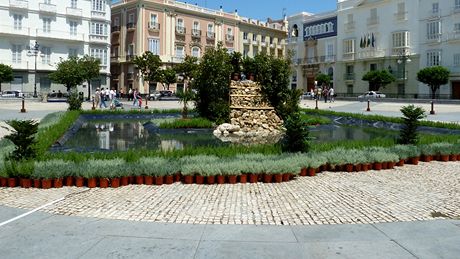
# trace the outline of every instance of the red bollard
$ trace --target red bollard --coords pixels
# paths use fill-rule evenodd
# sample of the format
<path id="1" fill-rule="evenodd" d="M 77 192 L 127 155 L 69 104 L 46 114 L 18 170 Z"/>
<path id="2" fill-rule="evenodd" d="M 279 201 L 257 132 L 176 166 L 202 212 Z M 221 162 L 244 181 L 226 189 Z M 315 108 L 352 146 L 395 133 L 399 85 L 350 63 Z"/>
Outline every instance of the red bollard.
<path id="1" fill-rule="evenodd" d="M 366 111 L 368 112 L 372 111 L 370 109 L 370 100 L 367 100 L 367 107 Z"/>
<path id="2" fill-rule="evenodd" d="M 26 97 L 22 96 L 22 107 L 20 111 L 21 113 L 25 113 L 26 112 L 25 105 L 25 98 Z"/>
<path id="3" fill-rule="evenodd" d="M 434 107 L 434 103 L 435 102 L 431 101 L 431 107 L 430 114 L 433 115 L 435 114 Z"/>

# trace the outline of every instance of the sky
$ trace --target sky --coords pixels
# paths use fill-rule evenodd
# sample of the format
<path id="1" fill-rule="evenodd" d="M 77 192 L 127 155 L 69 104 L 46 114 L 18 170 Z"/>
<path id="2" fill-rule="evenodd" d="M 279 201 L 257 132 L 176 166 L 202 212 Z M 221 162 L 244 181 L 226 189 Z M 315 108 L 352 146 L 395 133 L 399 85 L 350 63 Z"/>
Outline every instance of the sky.
<path id="1" fill-rule="evenodd" d="M 285 13 L 289 16 L 300 12 L 319 13 L 335 10 L 336 6 L 337 0 L 181 0 L 181 2 L 185 2 L 213 9 L 218 9 L 222 5 L 225 12 L 232 12 L 237 8 L 239 16 L 256 19 L 264 21 L 269 17 L 273 19 L 278 19 L 282 18 L 282 14 Z"/>

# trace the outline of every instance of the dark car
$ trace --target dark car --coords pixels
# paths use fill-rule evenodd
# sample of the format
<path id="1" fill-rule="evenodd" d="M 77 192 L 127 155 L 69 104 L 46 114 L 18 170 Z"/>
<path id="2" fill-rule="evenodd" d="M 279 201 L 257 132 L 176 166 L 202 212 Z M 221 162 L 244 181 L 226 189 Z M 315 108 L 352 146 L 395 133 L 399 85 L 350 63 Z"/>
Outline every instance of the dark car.
<path id="1" fill-rule="evenodd" d="M 173 92 L 169 90 L 161 90 L 160 92 L 159 90 L 161 97 L 169 97 L 173 96 Z"/>

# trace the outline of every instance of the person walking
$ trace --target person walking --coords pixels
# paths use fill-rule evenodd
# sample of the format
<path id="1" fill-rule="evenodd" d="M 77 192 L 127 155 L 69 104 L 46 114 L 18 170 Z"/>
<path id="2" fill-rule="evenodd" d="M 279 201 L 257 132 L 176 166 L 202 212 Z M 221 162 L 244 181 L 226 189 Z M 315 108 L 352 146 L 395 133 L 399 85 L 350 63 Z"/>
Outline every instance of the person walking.
<path id="1" fill-rule="evenodd" d="M 128 95 L 128 101 L 131 101 L 133 98 L 133 89 L 131 88 L 129 88 Z"/>
<path id="2" fill-rule="evenodd" d="M 133 92 L 133 99 L 132 97 L 133 101 L 133 106 L 138 106 L 139 104 L 137 97 L 138 94 L 137 89 L 134 89 Z"/>
<path id="3" fill-rule="evenodd" d="M 106 96 L 104 88 L 102 88 L 100 94 L 100 107 L 101 109 L 103 105 L 105 107 L 103 108 L 107 108 L 106 99 L 105 101 Z"/>
<path id="4" fill-rule="evenodd" d="M 331 103 L 334 102 L 335 102 L 335 98 L 334 96 L 335 94 L 334 89 L 332 86 L 329 90 L 329 98 Z"/>
<path id="5" fill-rule="evenodd" d="M 95 107 L 100 107 L 100 89 L 98 88 L 97 87 L 95 93 L 94 97 Z"/>
<path id="6" fill-rule="evenodd" d="M 113 88 L 109 91 L 110 107 L 111 109 L 115 109 L 115 108 L 116 92 L 114 88 Z"/>
<path id="7" fill-rule="evenodd" d="M 324 89 L 322 93 L 324 100 L 325 103 L 327 103 L 328 96 L 328 92 L 329 92 L 327 87 L 324 87 Z"/>

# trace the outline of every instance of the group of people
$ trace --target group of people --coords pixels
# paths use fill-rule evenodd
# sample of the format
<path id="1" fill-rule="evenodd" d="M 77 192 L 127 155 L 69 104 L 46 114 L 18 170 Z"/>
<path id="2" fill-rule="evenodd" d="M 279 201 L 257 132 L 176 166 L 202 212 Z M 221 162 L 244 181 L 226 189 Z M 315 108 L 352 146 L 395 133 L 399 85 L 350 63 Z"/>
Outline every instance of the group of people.
<path id="1" fill-rule="evenodd" d="M 100 88 L 102 89 L 97 88 L 94 97 L 95 106 L 100 108 L 105 107 L 103 108 L 108 108 L 107 103 L 108 102 L 111 109 L 115 109 L 118 106 L 120 106 L 120 102 L 117 98 L 118 96 L 117 92 L 113 87 L 112 89 L 106 88 L 108 89 Z"/>
<path id="2" fill-rule="evenodd" d="M 311 90 L 312 94 L 315 98 L 316 99 L 320 100 L 320 98 L 323 98 L 325 103 L 327 103 L 328 99 L 330 103 L 335 101 L 335 92 L 333 87 L 330 87 L 326 86 L 322 88 L 316 88 L 315 91 L 312 89 Z"/>
<path id="3" fill-rule="evenodd" d="M 142 98 L 138 90 L 136 89 L 132 90 L 134 89 L 130 88 L 128 94 L 128 101 L 132 100 L 133 102 L 133 106 L 136 107 L 141 108 L 142 106 Z"/>

